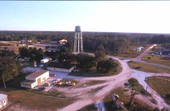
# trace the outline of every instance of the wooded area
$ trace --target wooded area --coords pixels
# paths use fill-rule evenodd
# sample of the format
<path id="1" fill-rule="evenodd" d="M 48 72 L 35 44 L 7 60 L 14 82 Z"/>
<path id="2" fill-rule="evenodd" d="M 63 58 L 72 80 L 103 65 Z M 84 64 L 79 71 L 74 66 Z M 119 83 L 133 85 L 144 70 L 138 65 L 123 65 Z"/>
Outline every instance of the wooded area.
<path id="1" fill-rule="evenodd" d="M 143 45 L 153 43 L 151 44 L 158 43 L 163 44 L 170 43 L 170 35 L 166 34 L 150 34 L 130 33 L 120 33 L 102 32 L 83 32 L 83 38 L 84 50 L 87 51 L 92 52 L 96 51 L 98 46 L 101 45 L 105 48 L 106 54 L 118 54 L 116 55 L 123 53 L 128 50 L 130 45 L 136 44 L 139 45 Z M 67 39 L 69 42 L 69 49 L 73 49 L 74 32 L 48 31 L 0 31 L 0 40 L 5 41 L 17 41 L 25 39 L 30 39 L 35 41 L 46 40 L 56 41 L 62 39 Z"/>

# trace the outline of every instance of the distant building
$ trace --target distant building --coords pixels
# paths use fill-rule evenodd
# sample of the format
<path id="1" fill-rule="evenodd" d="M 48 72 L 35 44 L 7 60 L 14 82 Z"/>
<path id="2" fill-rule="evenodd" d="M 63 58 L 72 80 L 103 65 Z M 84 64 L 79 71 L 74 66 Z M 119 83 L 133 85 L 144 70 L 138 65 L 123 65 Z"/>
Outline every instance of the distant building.
<path id="1" fill-rule="evenodd" d="M 26 77 L 25 79 L 27 79 L 22 82 L 21 83 L 21 87 L 31 88 L 31 89 L 40 84 L 49 78 L 49 71 L 44 70 L 41 70 L 34 72 L 27 76 Z"/>
<path id="2" fill-rule="evenodd" d="M 43 59 L 42 58 L 41 63 L 47 63 L 52 59 L 48 57 L 47 57 Z"/>
<path id="3" fill-rule="evenodd" d="M 136 51 L 140 52 L 140 50 L 141 52 L 144 47 L 141 47 L 141 46 L 137 48 Z"/>
<path id="4" fill-rule="evenodd" d="M 8 96 L 4 94 L 0 94 L 0 111 L 1 109 L 1 108 L 5 106 L 6 104 L 7 106 L 8 100 Z"/>
<path id="5" fill-rule="evenodd" d="M 59 39 L 59 44 L 62 44 L 63 45 L 67 43 L 68 41 L 65 39 L 61 39 L 60 41 Z"/>
<path id="6" fill-rule="evenodd" d="M 52 62 L 48 65 L 47 70 L 53 71 L 64 72 L 72 72 L 74 70 L 75 66 L 71 64 L 63 63 L 56 62 Z"/>

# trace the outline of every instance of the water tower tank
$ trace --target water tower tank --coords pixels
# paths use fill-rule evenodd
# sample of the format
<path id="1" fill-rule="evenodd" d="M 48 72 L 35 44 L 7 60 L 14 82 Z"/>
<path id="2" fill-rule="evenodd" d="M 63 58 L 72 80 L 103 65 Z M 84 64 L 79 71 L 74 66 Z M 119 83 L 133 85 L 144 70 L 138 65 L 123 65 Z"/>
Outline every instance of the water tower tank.
<path id="1" fill-rule="evenodd" d="M 81 30 L 80 26 L 76 26 L 75 28 L 75 32 L 81 32 Z"/>

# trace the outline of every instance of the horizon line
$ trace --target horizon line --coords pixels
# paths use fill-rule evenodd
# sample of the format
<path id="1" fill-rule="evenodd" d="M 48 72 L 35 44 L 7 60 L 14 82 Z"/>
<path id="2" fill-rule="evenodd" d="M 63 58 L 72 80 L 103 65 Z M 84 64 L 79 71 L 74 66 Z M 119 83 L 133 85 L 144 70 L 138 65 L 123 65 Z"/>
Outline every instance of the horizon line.
<path id="1" fill-rule="evenodd" d="M 81 31 L 83 32 L 87 32 L 96 33 L 94 32 L 99 33 L 123 33 L 136 34 L 163 34 L 167 35 L 170 34 L 170 32 L 168 33 L 160 33 L 146 32 L 118 32 L 104 31 Z M 9 31 L 22 32 L 22 31 L 29 32 L 76 32 L 74 30 L 72 31 L 64 31 L 50 30 L 0 30 L 0 32 L 3 31 Z"/>

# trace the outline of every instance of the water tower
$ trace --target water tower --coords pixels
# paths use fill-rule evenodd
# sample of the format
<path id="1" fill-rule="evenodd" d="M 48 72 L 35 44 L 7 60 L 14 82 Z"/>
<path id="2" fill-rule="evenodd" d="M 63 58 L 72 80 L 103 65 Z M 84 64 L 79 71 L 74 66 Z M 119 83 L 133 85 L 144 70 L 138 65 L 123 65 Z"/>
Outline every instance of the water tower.
<path id="1" fill-rule="evenodd" d="M 76 26 L 75 29 L 74 43 L 74 48 L 73 52 L 76 53 L 82 53 L 83 51 L 83 39 L 81 30 L 80 26 Z"/>

